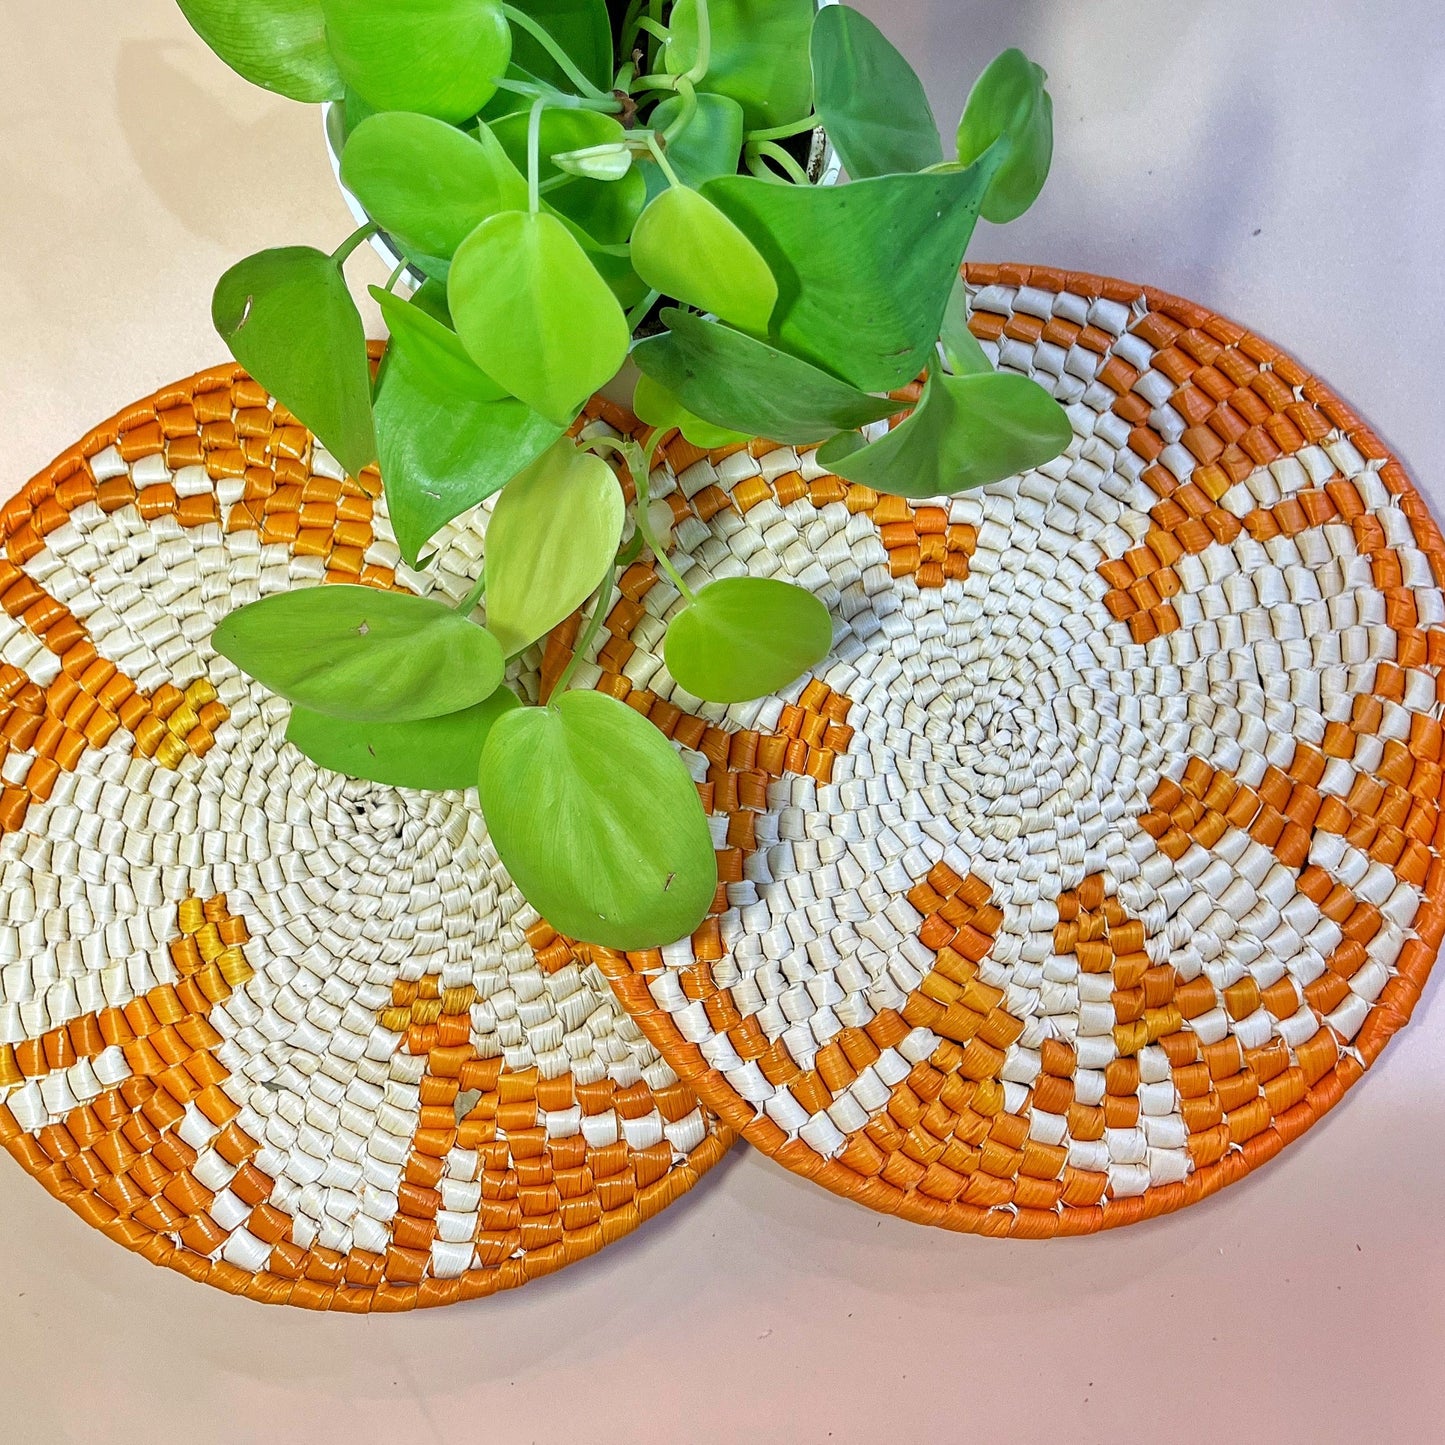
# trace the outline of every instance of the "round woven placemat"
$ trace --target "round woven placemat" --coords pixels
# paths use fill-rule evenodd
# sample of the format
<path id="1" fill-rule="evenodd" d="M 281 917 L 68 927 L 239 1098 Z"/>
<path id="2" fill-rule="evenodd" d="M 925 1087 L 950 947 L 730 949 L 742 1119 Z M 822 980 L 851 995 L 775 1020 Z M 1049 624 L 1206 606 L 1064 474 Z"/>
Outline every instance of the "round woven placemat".
<path id="1" fill-rule="evenodd" d="M 449 529 L 447 559 L 427 577 L 402 576 L 373 473 L 353 482 L 289 415 L 234 366 L 195 376 L 131 408 L 71 448 L 0 511 L 0 1144 L 53 1194 L 120 1243 L 199 1280 L 264 1301 L 359 1312 L 444 1304 L 516 1285 L 601 1249 L 686 1192 L 732 1140 L 623 1013 L 603 977 L 540 924 L 495 861 L 473 792 L 425 794 L 354 782 L 318 769 L 283 740 L 289 708 L 211 651 L 210 630 L 236 604 L 298 585 L 340 580 L 465 595 L 481 549 L 481 530 Z"/>
<path id="2" fill-rule="evenodd" d="M 1445 649 L 1445 545 L 1406 473 L 1348 406 L 1279 349 L 1204 308 L 1135 284 L 1040 268 L 971 267 L 972 327 L 1001 367 L 1034 376 L 1068 407 L 1076 435 L 1067 454 L 1039 471 L 934 505 L 880 496 L 825 474 L 811 453 L 761 444 L 709 457 L 675 446 L 678 564 L 693 585 L 743 570 L 777 573 L 816 591 L 834 611 L 837 647 L 820 671 L 775 701 L 701 712 L 711 800 L 725 820 L 727 911 L 682 945 L 645 955 L 594 954 L 647 1035 L 718 1116 L 783 1164 L 864 1205 L 950 1228 L 1026 1238 L 1092 1232 L 1194 1203 L 1270 1158 L 1334 1105 L 1410 1015 L 1445 931 L 1440 720 Z M 661 581 L 636 599 L 635 624 L 601 650 L 602 685 L 624 696 L 645 688 L 686 709 L 658 659 L 662 622 L 677 598 Z"/>

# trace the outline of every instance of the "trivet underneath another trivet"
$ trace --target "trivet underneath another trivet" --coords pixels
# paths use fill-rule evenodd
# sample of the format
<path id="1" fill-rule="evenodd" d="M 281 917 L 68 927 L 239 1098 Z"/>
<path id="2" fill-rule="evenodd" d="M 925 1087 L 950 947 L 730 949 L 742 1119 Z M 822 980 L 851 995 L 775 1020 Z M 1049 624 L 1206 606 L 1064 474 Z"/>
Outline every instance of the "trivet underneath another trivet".
<path id="1" fill-rule="evenodd" d="M 1445 928 L 1440 703 L 1445 646 L 1442 537 L 1400 466 L 1346 405 L 1276 348 L 1198 306 L 1134 285 L 1040 268 L 970 267 L 973 328 L 1000 365 L 1032 375 L 1069 407 L 1077 438 L 1064 458 L 1014 482 L 925 506 L 847 488 L 786 449 L 698 462 L 681 480 L 702 519 L 678 531 L 697 576 L 769 564 L 824 596 L 842 625 L 834 659 L 785 699 L 730 712 L 702 741 L 716 795 L 734 809 L 728 836 L 752 846 L 720 927 L 657 957 L 602 957 L 603 968 L 666 1058 L 724 1120 L 789 1167 L 873 1208 L 952 1228 L 1027 1237 L 1088 1232 L 1181 1207 L 1238 1178 L 1298 1136 L 1355 1082 L 1414 1007 Z M 627 679 L 648 681 L 656 659 L 613 653 Z M 746 794 L 783 767 L 762 813 Z"/>

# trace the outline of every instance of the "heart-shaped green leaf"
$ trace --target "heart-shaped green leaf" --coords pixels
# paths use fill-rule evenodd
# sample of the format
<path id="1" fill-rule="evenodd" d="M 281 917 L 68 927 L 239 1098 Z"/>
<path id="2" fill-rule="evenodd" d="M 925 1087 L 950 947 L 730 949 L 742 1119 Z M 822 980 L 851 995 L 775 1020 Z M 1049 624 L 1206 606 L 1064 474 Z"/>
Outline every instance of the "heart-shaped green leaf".
<path id="1" fill-rule="evenodd" d="M 968 301 L 966 285 L 961 274 L 955 282 L 945 313 L 940 341 L 951 372 L 957 376 L 991 372 L 993 368 L 977 339 L 968 326 Z"/>
<path id="2" fill-rule="evenodd" d="M 737 331 L 675 308 L 661 313 L 669 332 L 639 343 L 632 352 L 639 369 L 673 393 L 688 410 L 717 426 L 790 444 L 816 442 L 837 432 L 880 420 L 896 412 L 898 403 L 870 396 L 808 363 Z"/>
<path id="3" fill-rule="evenodd" d="M 845 168 L 854 180 L 900 172 L 917 172 L 944 160 L 937 123 L 923 87 L 914 69 L 871 20 L 847 5 L 827 6 L 819 12 L 812 34 L 811 47 L 816 109 Z"/>
<path id="4" fill-rule="evenodd" d="M 826 657 L 832 643 L 832 622 L 826 607 L 809 592 L 784 581 L 754 577 L 725 578 L 707 585 L 669 625 L 665 645 L 665 662 L 674 679 L 692 695 L 715 703 L 735 703 L 766 696 L 787 686 Z"/>
<path id="5" fill-rule="evenodd" d="M 211 636 L 214 649 L 269 689 L 307 709 L 356 721 L 402 721 L 444 715 L 473 705 L 493 693 L 503 680 L 504 660 L 496 639 L 442 603 L 410 594 L 346 584 L 333 584 L 275 594 L 230 612 Z"/>
<path id="6" fill-rule="evenodd" d="M 428 790 L 464 789 L 475 786 L 481 753 L 496 720 L 521 706 L 516 694 L 501 686 L 488 698 L 470 708 L 437 717 L 400 722 L 350 722 L 294 706 L 285 738 L 319 766 L 353 777 L 394 786 Z"/>
<path id="7" fill-rule="evenodd" d="M 527 0 L 522 9 L 557 42 L 586 78 L 605 91 L 610 89 L 614 78 L 612 28 L 606 0 Z M 544 82 L 564 92 L 572 91 L 573 83 L 544 47 L 520 24 L 513 28 L 513 56 L 518 63 Z"/>
<path id="8" fill-rule="evenodd" d="M 742 106 L 749 128 L 762 128 L 789 124 L 808 115 L 812 101 L 812 78 L 808 55 L 815 0 L 709 0 L 710 44 L 707 70 L 698 89 L 731 97 Z M 671 37 L 664 61 L 670 74 L 681 75 L 693 70 L 699 58 L 699 21 L 697 0 L 676 0 L 668 20 Z"/>
<path id="9" fill-rule="evenodd" d="M 676 396 L 651 377 L 644 375 L 639 378 L 635 388 L 633 410 L 638 419 L 650 426 L 665 431 L 676 427 L 689 443 L 705 450 L 711 450 L 750 440 L 747 434 L 716 426 L 698 417 L 687 409 Z"/>
<path id="10" fill-rule="evenodd" d="M 692 933 L 706 916 L 716 891 L 717 871 L 710 830 L 692 779 L 671 743 L 639 713 L 602 692 L 570 691 L 552 706 L 511 712 L 493 727 L 480 760 L 479 795 L 493 845 L 524 896 L 555 928 L 572 937 L 615 949 L 636 950 L 664 946 Z"/>
<path id="11" fill-rule="evenodd" d="M 931 358 L 950 291 L 970 237 L 989 172 L 987 163 L 957 173 L 884 176 L 837 187 L 799 187 L 739 176 L 712 180 L 702 191 L 746 233 L 762 253 L 778 283 L 779 299 L 771 327 L 778 342 L 865 391 L 890 390 L 916 378 Z"/>
<path id="12" fill-rule="evenodd" d="M 1052 99 L 1045 88 L 1046 73 L 1016 48 L 1002 52 L 982 73 L 969 95 L 957 132 L 958 159 L 966 166 L 983 155 L 997 141 L 1002 140 L 1000 162 L 981 205 L 984 217 L 995 224 L 1008 222 L 1026 212 L 1041 191 L 1050 167 L 1053 146 Z"/>
<path id="13" fill-rule="evenodd" d="M 213 297 L 212 321 L 236 359 L 254 378 L 305 423 L 350 474 L 356 475 L 377 457 L 370 405 L 371 381 L 362 321 L 338 267 L 327 255 L 307 247 L 291 247 L 261 252 L 236 264 L 220 278 Z"/>
<path id="14" fill-rule="evenodd" d="M 684 127 L 667 142 L 667 159 L 683 183 L 697 189 L 715 177 L 737 174 L 744 140 L 745 122 L 741 105 L 726 96 L 701 93 L 696 96 L 696 107 Z M 658 132 L 666 131 L 684 111 L 685 103 L 681 97 L 672 96 L 660 102 L 651 113 L 648 123 Z M 640 164 L 647 186 L 649 201 L 668 187 L 667 178 L 655 162 L 648 156 Z"/>
<path id="15" fill-rule="evenodd" d="M 393 339 L 388 350 L 389 366 L 403 351 L 425 373 L 434 390 L 476 401 L 497 401 L 509 394 L 476 366 L 454 330 L 429 310 L 421 292 L 409 302 L 375 285 L 368 290 L 378 304 Z"/>
<path id="16" fill-rule="evenodd" d="M 527 184 L 490 131 L 483 126 L 477 138 L 430 116 L 400 110 L 370 116 L 352 132 L 342 156 L 341 177 L 371 218 L 395 239 L 404 254 L 425 266 L 434 258 L 449 260 L 463 239 L 483 220 L 497 212 L 527 208 Z"/>
<path id="17" fill-rule="evenodd" d="M 572 613 L 600 585 L 618 549 L 625 516 L 624 496 L 613 470 L 594 453 L 580 451 L 572 442 L 563 440 L 508 485 L 496 502 L 485 536 L 488 626 L 509 656 L 518 653 Z"/>
<path id="18" fill-rule="evenodd" d="M 564 427 L 570 424 L 590 394 L 616 374 L 627 354 L 630 333 L 623 310 L 581 247 L 556 217 L 507 211 L 486 220 L 458 247 L 449 276 L 448 299 L 457 331 L 471 356 L 489 376 L 545 417 Z"/>
<path id="19" fill-rule="evenodd" d="M 186 19 L 205 42 L 230 67 L 248 81 L 295 100 L 310 103 L 340 99 L 345 87 L 327 46 L 320 0 L 251 0 L 243 6 L 232 0 L 177 0 Z"/>
<path id="20" fill-rule="evenodd" d="M 512 38 L 499 0 L 322 0 L 328 44 L 345 81 L 377 111 L 409 110 L 456 122 L 471 118 L 495 92 L 495 80 L 504 74 L 510 59 Z"/>
<path id="21" fill-rule="evenodd" d="M 488 379 L 465 357 L 442 362 L 427 347 L 397 333 L 376 394 L 375 415 L 381 467 L 389 515 L 398 546 L 408 564 L 417 567 L 423 549 L 440 528 L 496 492 L 556 442 L 564 430 L 514 398 L 459 387 L 469 371 L 489 385 Z"/>
<path id="22" fill-rule="evenodd" d="M 659 293 L 713 313 L 751 332 L 765 332 L 778 296 L 778 286 L 761 254 L 745 234 L 711 202 L 694 190 L 681 186 L 669 188 L 650 203 L 638 221 L 632 237 L 632 263 L 640 277 Z"/>
<path id="23" fill-rule="evenodd" d="M 646 180 L 635 168 L 613 181 L 576 178 L 564 172 L 550 159 L 553 155 L 623 142 L 627 132 L 614 117 L 586 109 L 546 108 L 541 115 L 539 129 L 539 181 L 544 184 L 560 177 L 567 183 L 546 193 L 547 204 L 599 242 L 606 245 L 625 243 L 646 200 Z M 529 113 L 521 112 L 495 121 L 491 127 L 500 145 L 522 174 L 527 172 Z"/>
<path id="24" fill-rule="evenodd" d="M 951 376 L 935 371 L 930 377 L 917 409 L 883 438 L 866 446 L 856 436 L 836 439 L 818 450 L 817 461 L 842 477 L 879 491 L 910 498 L 930 498 L 995 482 L 1041 465 L 1062 453 L 1073 436 L 1066 412 L 1040 385 L 1013 373 L 993 373 Z"/>

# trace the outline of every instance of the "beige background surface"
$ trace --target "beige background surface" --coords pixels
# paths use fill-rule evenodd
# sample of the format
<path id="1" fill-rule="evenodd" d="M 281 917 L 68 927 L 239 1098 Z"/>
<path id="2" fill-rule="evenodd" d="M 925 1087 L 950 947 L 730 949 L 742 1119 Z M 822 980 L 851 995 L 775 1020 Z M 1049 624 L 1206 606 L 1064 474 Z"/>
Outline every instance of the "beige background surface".
<path id="1" fill-rule="evenodd" d="M 412 1318 L 331 1319 L 236 1301 L 150 1266 L 90 1231 L 0 1158 L 0 1437 L 13 1441 L 342 1441 L 1063 1440 L 1420 1441 L 1445 1439 L 1439 1367 L 1444 1340 L 1445 1012 L 1438 983 L 1376 1071 L 1331 1117 L 1263 1173 L 1184 1214 L 1097 1239 L 1040 1246 L 946 1236 L 868 1214 L 740 1151 L 666 1217 L 599 1257 L 511 1296 Z M 946 126 L 979 66 L 1002 45 L 1020 43 L 1051 71 L 1059 137 L 1053 178 L 1036 210 L 1006 233 L 981 228 L 976 255 L 1033 259 L 1147 280 L 1210 304 L 1285 344 L 1372 419 L 1445 514 L 1438 420 L 1445 290 L 1439 258 L 1445 157 L 1445 29 L 1436 0 L 1261 4 L 1256 1 L 859 0 L 918 59 Z M 14 489 L 84 430 L 158 385 L 224 358 L 207 318 L 211 283 L 230 261 L 264 245 L 307 241 L 329 248 L 350 228 L 321 153 L 317 114 L 251 90 L 210 59 L 168 0 L 0 0 L 0 458 L 0 496 Z M 366 255 L 355 274 L 379 280 L 381 265 Z"/>

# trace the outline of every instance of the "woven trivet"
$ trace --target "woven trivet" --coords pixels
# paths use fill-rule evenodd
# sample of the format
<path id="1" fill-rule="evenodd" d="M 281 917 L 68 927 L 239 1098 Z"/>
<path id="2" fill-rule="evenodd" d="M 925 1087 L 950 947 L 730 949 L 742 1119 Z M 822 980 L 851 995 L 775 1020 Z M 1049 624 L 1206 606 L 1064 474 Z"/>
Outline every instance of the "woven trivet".
<path id="1" fill-rule="evenodd" d="M 1092 1232 L 1194 1203 L 1270 1158 L 1330 1109 L 1410 1015 L 1445 931 L 1440 700 L 1445 696 L 1445 545 L 1422 500 L 1388 450 L 1330 390 L 1275 347 L 1201 307 L 1133 284 L 1039 268 L 971 267 L 972 327 L 999 366 L 1033 376 L 1067 405 L 1076 436 L 1067 454 L 1033 474 L 936 504 L 911 504 L 830 478 L 809 454 L 763 444 L 707 458 L 675 448 L 678 565 L 693 586 L 744 570 L 777 573 L 818 592 L 837 622 L 834 657 L 779 700 L 702 712 L 711 802 L 725 818 L 727 910 L 689 942 L 645 956 L 594 954 L 648 1037 L 719 1117 L 788 1167 L 872 1208 L 955 1229 L 1031 1238 Z M 599 654 L 603 687 L 669 695 L 658 642 L 676 594 L 658 581 Z"/>
<path id="2" fill-rule="evenodd" d="M 211 651 L 210 630 L 234 604 L 323 579 L 466 592 L 464 575 L 401 576 L 373 472 L 354 483 L 262 389 L 229 366 L 163 390 L 84 438 L 0 510 L 0 1143 L 53 1194 L 121 1244 L 202 1281 L 264 1301 L 359 1312 L 444 1304 L 520 1284 L 616 1241 L 690 1188 L 732 1140 L 641 1035 L 596 969 L 559 944 L 496 865 L 473 791 L 431 795 L 360 783 L 318 769 L 283 740 L 289 708 Z M 450 528 L 447 564 L 475 569 L 482 533 Z"/>

